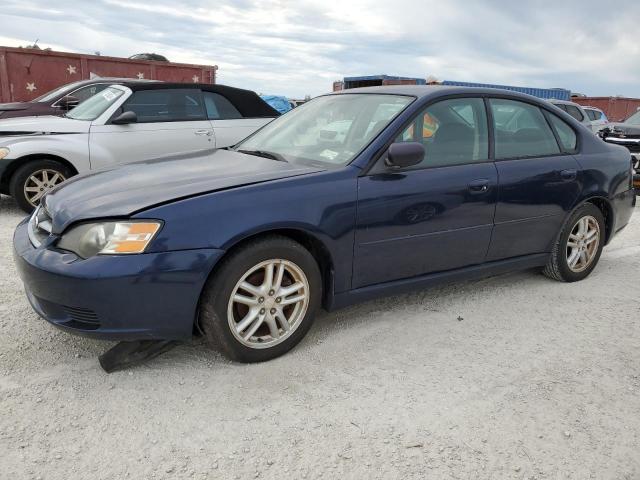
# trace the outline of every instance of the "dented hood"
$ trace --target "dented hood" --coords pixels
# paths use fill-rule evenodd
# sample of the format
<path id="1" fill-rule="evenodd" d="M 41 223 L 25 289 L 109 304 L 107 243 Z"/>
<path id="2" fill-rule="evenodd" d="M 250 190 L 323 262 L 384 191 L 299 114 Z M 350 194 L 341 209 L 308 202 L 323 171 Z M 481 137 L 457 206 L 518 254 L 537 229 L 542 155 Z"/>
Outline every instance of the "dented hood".
<path id="1" fill-rule="evenodd" d="M 98 171 L 75 177 L 63 183 L 45 196 L 43 202 L 53 221 L 52 233 L 61 233 L 69 224 L 82 220 L 115 217 L 126 217 L 153 206 L 224 189 L 317 172 L 322 169 L 301 166 L 226 150 L 208 150 L 148 161 L 132 163 L 111 169 Z"/>

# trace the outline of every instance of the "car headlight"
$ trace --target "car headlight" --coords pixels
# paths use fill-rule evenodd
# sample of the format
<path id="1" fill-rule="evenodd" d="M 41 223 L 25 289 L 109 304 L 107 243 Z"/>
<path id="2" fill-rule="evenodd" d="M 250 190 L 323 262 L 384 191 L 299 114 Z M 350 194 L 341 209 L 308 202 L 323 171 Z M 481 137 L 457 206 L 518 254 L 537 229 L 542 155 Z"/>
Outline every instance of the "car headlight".
<path id="1" fill-rule="evenodd" d="M 57 244 L 58 248 L 70 251 L 85 259 L 96 255 L 115 254 L 113 255 L 143 253 L 161 227 L 161 222 L 144 220 L 142 221 L 110 221 L 82 224 L 73 228 L 63 235 Z"/>
<path id="2" fill-rule="evenodd" d="M 0 160 L 3 159 L 10 153 L 10 149 L 6 147 L 0 147 Z"/>

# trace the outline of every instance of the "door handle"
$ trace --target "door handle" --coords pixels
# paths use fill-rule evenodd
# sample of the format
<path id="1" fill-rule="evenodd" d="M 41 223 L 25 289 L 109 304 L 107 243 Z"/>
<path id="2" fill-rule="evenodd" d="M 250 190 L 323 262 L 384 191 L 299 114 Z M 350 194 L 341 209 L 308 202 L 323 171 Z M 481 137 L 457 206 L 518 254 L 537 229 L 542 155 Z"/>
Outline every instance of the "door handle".
<path id="1" fill-rule="evenodd" d="M 473 181 L 468 184 L 468 188 L 471 194 L 479 194 L 486 193 L 489 189 L 489 179 L 479 179 Z"/>
<path id="2" fill-rule="evenodd" d="M 563 181 L 572 181 L 576 179 L 577 177 L 577 170 L 575 169 L 565 169 L 567 170 L 563 170 L 560 172 L 560 176 Z"/>
<path id="3" fill-rule="evenodd" d="M 213 132 L 212 130 L 198 130 L 194 132 L 195 135 L 204 136 L 210 136 L 214 133 Z"/>

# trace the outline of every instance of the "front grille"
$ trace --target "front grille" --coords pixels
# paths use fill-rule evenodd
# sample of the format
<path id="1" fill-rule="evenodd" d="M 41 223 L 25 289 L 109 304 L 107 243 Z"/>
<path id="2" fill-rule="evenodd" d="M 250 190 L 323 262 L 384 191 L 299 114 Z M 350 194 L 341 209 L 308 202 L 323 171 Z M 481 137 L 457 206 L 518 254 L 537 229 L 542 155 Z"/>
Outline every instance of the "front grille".
<path id="1" fill-rule="evenodd" d="M 101 327 L 101 323 L 97 313 L 90 309 L 70 306 L 50 301 L 37 296 L 33 295 L 34 304 L 43 317 L 55 324 L 80 330 L 96 330 Z"/>
<path id="2" fill-rule="evenodd" d="M 49 214 L 43 206 L 39 206 L 34 212 L 29 222 L 28 228 L 28 232 L 31 243 L 37 248 L 51 235 L 52 225 L 52 220 Z"/>
<path id="3" fill-rule="evenodd" d="M 99 322 L 97 314 L 93 311 L 89 309 L 74 307 L 66 306 L 62 306 L 62 308 L 71 320 L 78 322 L 96 325 L 99 326 L 100 322 Z"/>

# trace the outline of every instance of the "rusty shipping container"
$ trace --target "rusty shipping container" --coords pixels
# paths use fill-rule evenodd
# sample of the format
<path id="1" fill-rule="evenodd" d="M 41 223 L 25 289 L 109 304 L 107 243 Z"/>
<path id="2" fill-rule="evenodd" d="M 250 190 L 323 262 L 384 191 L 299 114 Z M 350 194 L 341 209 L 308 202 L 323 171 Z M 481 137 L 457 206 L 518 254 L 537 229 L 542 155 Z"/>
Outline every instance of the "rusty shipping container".
<path id="1" fill-rule="evenodd" d="M 176 82 L 184 82 L 215 83 L 217 66 L 213 65 L 200 65 L 130 59 L 124 58 L 31 49 L 4 47 L 0 46 L 0 102 L 29 101 L 59 86 L 76 81 L 92 78 L 92 76 L 111 77 L 140 78 Z"/>
<path id="2" fill-rule="evenodd" d="M 598 108 L 602 110 L 610 121 L 615 122 L 621 122 L 640 109 L 640 98 L 618 97 L 582 97 L 576 96 L 571 98 L 572 101 L 584 106 L 590 106 Z"/>

